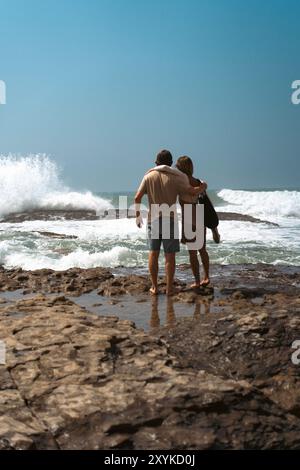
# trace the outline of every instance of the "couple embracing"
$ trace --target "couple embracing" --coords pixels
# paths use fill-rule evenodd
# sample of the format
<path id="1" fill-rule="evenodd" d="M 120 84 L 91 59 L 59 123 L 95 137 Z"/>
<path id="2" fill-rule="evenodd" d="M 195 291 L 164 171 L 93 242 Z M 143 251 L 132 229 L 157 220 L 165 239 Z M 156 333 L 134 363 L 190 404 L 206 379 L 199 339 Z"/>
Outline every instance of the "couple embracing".
<path id="1" fill-rule="evenodd" d="M 179 157 L 174 168 L 172 154 L 167 150 L 163 150 L 158 153 L 155 163 L 157 165 L 146 173 L 135 196 L 136 214 L 136 221 L 139 228 L 143 225 L 140 210 L 140 206 L 143 196 L 147 194 L 149 207 L 147 228 L 149 249 L 149 268 L 152 284 L 150 293 L 158 295 L 158 261 L 161 245 L 163 246 L 165 256 L 166 288 L 167 295 L 174 295 L 174 277 L 176 265 L 176 253 L 180 251 L 180 246 L 176 205 L 178 196 L 182 211 L 182 233 L 181 242 L 187 245 L 191 266 L 195 280 L 195 282 L 191 287 L 195 288 L 208 285 L 210 281 L 209 276 L 209 256 L 206 249 L 206 227 L 212 228 L 214 242 L 219 243 L 220 237 L 217 229 L 218 218 L 206 194 L 207 184 L 193 177 L 193 162 L 188 156 Z M 201 227 L 197 215 L 198 202 L 204 202 L 204 222 Z M 198 228 L 204 229 L 201 244 L 197 246 L 195 234 Z M 204 278 L 200 282 L 200 268 L 198 258 L 199 251 L 204 270 Z M 186 213 L 186 207 L 191 208 Z"/>

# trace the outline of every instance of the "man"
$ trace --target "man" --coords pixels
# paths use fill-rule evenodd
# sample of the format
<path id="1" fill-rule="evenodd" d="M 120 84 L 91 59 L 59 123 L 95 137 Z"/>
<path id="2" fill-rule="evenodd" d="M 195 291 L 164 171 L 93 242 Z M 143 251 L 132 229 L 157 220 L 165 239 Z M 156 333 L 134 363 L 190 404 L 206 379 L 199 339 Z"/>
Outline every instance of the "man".
<path id="1" fill-rule="evenodd" d="M 148 171 L 144 177 L 135 196 L 136 214 L 137 227 L 141 228 L 142 222 L 140 211 L 140 204 L 144 195 L 147 194 L 149 206 L 148 221 L 149 263 L 149 268 L 152 284 L 150 290 L 150 294 L 158 295 L 158 261 L 161 244 L 163 244 L 165 259 L 166 283 L 166 292 L 168 296 L 174 293 L 173 286 L 175 270 L 175 254 L 180 251 L 178 232 L 176 234 L 176 206 L 177 196 L 183 193 L 188 193 L 192 195 L 198 195 L 207 189 L 207 183 L 202 183 L 197 187 L 192 187 L 187 176 L 175 168 L 171 168 L 173 161 L 172 154 L 167 150 L 163 150 L 158 153 L 155 161 L 156 167 Z"/>

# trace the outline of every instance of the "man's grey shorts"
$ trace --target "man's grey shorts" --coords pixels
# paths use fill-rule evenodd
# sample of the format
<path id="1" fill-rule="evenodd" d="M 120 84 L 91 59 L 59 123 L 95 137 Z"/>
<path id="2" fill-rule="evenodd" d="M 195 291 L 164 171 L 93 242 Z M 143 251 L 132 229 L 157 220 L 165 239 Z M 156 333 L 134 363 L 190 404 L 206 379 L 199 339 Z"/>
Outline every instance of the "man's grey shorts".
<path id="1" fill-rule="evenodd" d="M 163 219 L 160 218 L 150 222 L 148 222 L 148 227 L 147 231 L 148 235 L 148 245 L 150 251 L 160 251 L 161 245 L 162 244 L 165 253 L 175 253 L 180 251 L 179 233 L 178 226 L 178 221 L 173 219 L 173 217 Z"/>

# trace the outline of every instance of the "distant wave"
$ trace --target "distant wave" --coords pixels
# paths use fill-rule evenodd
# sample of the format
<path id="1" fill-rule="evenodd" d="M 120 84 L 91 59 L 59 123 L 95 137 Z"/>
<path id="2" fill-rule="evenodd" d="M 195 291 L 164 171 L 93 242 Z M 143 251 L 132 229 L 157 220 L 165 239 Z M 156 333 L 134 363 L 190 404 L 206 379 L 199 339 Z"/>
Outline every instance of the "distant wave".
<path id="1" fill-rule="evenodd" d="M 57 164 L 46 155 L 38 154 L 18 157 L 13 155 L 4 156 L 0 154 L 0 217 L 15 212 L 26 211 L 36 209 L 42 209 L 71 210 L 77 209 L 94 210 L 98 213 L 106 209 L 112 208 L 110 201 L 94 195 L 90 191 L 80 192 L 70 190 L 61 180 Z"/>
<path id="2" fill-rule="evenodd" d="M 230 210 L 243 213 L 266 218 L 270 216 L 281 217 L 300 217 L 300 191 L 279 190 L 273 191 L 251 191 L 239 190 L 223 189 L 218 192 L 218 196 L 231 206 L 226 206 L 226 210 Z"/>

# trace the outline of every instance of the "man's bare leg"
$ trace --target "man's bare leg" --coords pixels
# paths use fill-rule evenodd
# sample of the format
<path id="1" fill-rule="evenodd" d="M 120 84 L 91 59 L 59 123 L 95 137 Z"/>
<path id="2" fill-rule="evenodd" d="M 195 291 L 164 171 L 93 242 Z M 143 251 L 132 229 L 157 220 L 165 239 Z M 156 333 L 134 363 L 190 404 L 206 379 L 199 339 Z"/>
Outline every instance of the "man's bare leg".
<path id="1" fill-rule="evenodd" d="M 190 286 L 192 288 L 196 288 L 200 286 L 200 269 L 199 265 L 198 254 L 196 250 L 189 250 L 189 255 L 191 267 L 195 279 L 195 283 Z"/>
<path id="2" fill-rule="evenodd" d="M 150 289 L 150 293 L 154 295 L 158 295 L 158 265 L 159 251 L 150 251 L 148 261 L 149 269 L 152 285 Z"/>
<path id="3" fill-rule="evenodd" d="M 166 294 L 168 295 L 172 295 L 174 294 L 174 290 L 173 286 L 175 270 L 175 253 L 165 253 L 165 262 L 166 282 L 167 283 L 166 290 Z"/>

